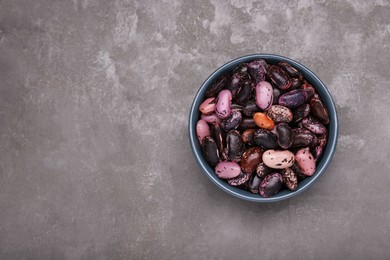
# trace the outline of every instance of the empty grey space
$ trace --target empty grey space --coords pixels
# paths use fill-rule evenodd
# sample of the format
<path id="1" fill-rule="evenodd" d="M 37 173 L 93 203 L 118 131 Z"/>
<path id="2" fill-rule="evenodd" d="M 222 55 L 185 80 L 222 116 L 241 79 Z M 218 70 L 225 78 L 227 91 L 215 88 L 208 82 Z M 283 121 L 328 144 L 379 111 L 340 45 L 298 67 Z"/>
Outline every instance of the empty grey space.
<path id="1" fill-rule="evenodd" d="M 390 142 L 390 90 L 390 1 L 363 1 L 262 1 L 218 0 L 184 1 L 0 0 L 0 259 L 333 259 L 390 259 L 390 169 L 388 161 Z M 340 128 L 337 151 L 331 164 L 319 181 L 301 195 L 285 201 L 271 204 L 257 204 L 240 200 L 225 193 L 212 184 L 197 166 L 189 145 L 187 123 L 190 106 L 199 87 L 214 70 L 231 59 L 251 53 L 275 53 L 295 59 L 314 71 L 327 86 L 337 106 Z"/>

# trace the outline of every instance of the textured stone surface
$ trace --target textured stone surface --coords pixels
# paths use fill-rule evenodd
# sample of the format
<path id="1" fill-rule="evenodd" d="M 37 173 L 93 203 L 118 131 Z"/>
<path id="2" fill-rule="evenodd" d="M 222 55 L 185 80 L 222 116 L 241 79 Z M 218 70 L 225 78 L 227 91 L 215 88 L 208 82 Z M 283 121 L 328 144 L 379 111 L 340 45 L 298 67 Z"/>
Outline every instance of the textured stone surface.
<path id="1" fill-rule="evenodd" d="M 387 164 L 390 144 L 389 92 L 390 72 L 390 1 L 218 1 L 214 0 L 184 1 L 0 0 L 0 259 L 337 259 L 390 259 L 390 168 Z M 249 53 L 276 53 L 296 59 L 311 68 L 327 85 L 337 104 L 341 125 L 338 150 L 328 171 L 310 190 L 295 198 L 280 203 L 260 205 L 238 200 L 217 189 L 200 171 L 191 153 L 187 133 L 187 121 L 190 105 L 199 86 L 214 69 L 233 58 Z"/>

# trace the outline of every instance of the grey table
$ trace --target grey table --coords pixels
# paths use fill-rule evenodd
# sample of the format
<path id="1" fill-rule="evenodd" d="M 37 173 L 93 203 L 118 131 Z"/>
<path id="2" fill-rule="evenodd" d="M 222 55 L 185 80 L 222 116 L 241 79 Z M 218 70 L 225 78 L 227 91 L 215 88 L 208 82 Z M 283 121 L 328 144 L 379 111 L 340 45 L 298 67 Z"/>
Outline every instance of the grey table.
<path id="1" fill-rule="evenodd" d="M 390 259 L 390 171 L 388 160 L 390 145 L 389 93 L 390 71 L 390 1 L 195 1 L 180 1 L 0 0 L 0 259 L 378 259 Z M 254 204 L 231 197 L 215 187 L 200 171 L 190 150 L 187 132 L 187 118 L 193 97 L 206 76 L 219 66 L 233 58 L 250 53 L 276 53 L 296 59 L 311 68 L 327 85 L 336 102 L 341 126 L 337 153 L 328 170 L 310 190 L 290 200 L 272 204 Z"/>

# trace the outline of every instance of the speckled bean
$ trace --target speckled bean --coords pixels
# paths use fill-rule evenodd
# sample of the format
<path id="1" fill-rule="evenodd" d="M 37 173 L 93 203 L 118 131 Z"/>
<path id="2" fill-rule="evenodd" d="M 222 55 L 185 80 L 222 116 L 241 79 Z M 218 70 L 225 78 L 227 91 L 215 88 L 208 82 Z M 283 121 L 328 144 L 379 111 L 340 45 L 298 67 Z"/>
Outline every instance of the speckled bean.
<path id="1" fill-rule="evenodd" d="M 263 157 L 262 158 L 265 165 L 271 168 L 276 169 L 284 169 L 292 166 L 294 162 L 294 154 L 291 152 L 287 150 L 275 151 L 277 150 L 268 150 L 263 153 Z"/>
<path id="2" fill-rule="evenodd" d="M 259 194 L 263 197 L 270 197 L 274 195 L 281 189 L 283 182 L 283 180 L 281 175 L 282 174 L 274 172 L 276 173 L 270 173 L 272 174 L 266 176 L 261 182 L 259 186 Z"/>
<path id="3" fill-rule="evenodd" d="M 240 112 L 236 110 L 232 110 L 231 114 L 229 116 L 222 120 L 221 125 L 221 126 L 224 130 L 228 132 L 229 131 L 235 129 L 241 124 L 242 120 L 242 116 Z"/>
<path id="4" fill-rule="evenodd" d="M 203 102 L 202 103 L 199 108 L 200 112 L 207 115 L 210 114 L 214 113 L 216 105 L 215 98 L 208 98 Z"/>
<path id="5" fill-rule="evenodd" d="M 232 93 L 228 90 L 223 90 L 219 93 L 218 98 L 218 102 L 217 102 L 215 111 L 218 117 L 222 119 L 223 119 L 229 116 L 231 112 L 231 107 Z"/>
<path id="6" fill-rule="evenodd" d="M 282 179 L 283 177 L 283 182 L 288 189 L 292 190 L 296 190 L 298 186 L 298 179 L 296 175 L 292 169 L 290 168 L 286 168 L 281 171 Z"/>
<path id="7" fill-rule="evenodd" d="M 276 86 L 282 90 L 286 90 L 290 88 L 291 86 L 291 80 L 289 75 L 282 69 L 278 67 L 273 65 L 270 65 L 269 64 L 267 73 L 270 79 Z"/>
<path id="8" fill-rule="evenodd" d="M 247 68 L 250 75 L 256 83 L 261 82 L 259 81 L 264 81 L 266 77 L 266 73 L 268 65 L 264 60 L 260 59 L 258 60 L 256 60 L 248 64 Z"/>
<path id="9" fill-rule="evenodd" d="M 256 86 L 256 103 L 259 108 L 263 110 L 266 110 L 270 108 L 273 102 L 273 89 L 271 84 L 265 81 L 260 81 Z"/>
<path id="10" fill-rule="evenodd" d="M 208 123 L 211 124 L 215 123 L 219 123 L 221 122 L 220 118 L 215 114 L 217 113 L 213 113 L 209 115 L 201 114 L 201 119 L 202 119 Z"/>
<path id="11" fill-rule="evenodd" d="M 295 156 L 295 160 L 296 160 L 298 165 L 302 172 L 304 174 L 307 176 L 312 176 L 315 172 L 316 168 L 316 164 L 314 158 L 309 149 L 310 148 L 303 148 L 298 151 Z"/>
<path id="12" fill-rule="evenodd" d="M 273 171 L 275 171 L 271 168 L 270 168 L 263 163 L 265 162 L 263 162 L 259 164 L 256 169 L 256 173 L 258 177 L 262 179 L 264 178 Z"/>
<path id="13" fill-rule="evenodd" d="M 288 123 L 292 121 L 293 117 L 292 112 L 289 108 L 279 105 L 272 105 L 268 111 L 267 112 L 268 117 L 272 119 L 276 124 L 281 123 Z"/>
<path id="14" fill-rule="evenodd" d="M 232 186 L 239 186 L 244 184 L 248 182 L 251 176 L 251 174 L 248 174 L 241 171 L 239 175 L 237 177 L 230 179 L 227 180 L 228 184 Z"/>
<path id="15" fill-rule="evenodd" d="M 302 120 L 302 123 L 303 127 L 304 127 L 315 134 L 323 134 L 327 132 L 327 130 L 325 126 L 316 119 L 314 117 L 308 116 Z"/>
<path id="16" fill-rule="evenodd" d="M 222 161 L 218 163 L 215 168 L 215 172 L 218 177 L 222 179 L 231 179 L 236 177 L 241 173 L 241 169 L 239 164 L 235 162 Z"/>
<path id="17" fill-rule="evenodd" d="M 204 137 L 209 136 L 210 136 L 210 130 L 209 126 L 205 120 L 200 119 L 197 123 L 196 126 L 196 131 L 198 139 L 201 145 L 203 142 Z"/>

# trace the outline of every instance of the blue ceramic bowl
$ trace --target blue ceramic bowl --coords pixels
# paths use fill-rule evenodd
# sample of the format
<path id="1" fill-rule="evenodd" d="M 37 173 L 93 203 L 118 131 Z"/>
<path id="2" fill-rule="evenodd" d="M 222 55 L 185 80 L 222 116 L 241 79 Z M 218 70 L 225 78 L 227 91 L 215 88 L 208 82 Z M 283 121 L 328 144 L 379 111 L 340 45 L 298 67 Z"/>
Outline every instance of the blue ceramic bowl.
<path id="1" fill-rule="evenodd" d="M 195 97 L 191 109 L 189 119 L 189 132 L 190 144 L 195 157 L 201 169 L 214 184 L 226 192 L 232 195 L 245 200 L 256 202 L 274 202 L 290 198 L 299 194 L 313 185 L 325 171 L 330 163 L 336 148 L 338 132 L 338 120 L 335 105 L 329 92 L 326 87 L 318 77 L 310 70 L 301 64 L 291 59 L 282 56 L 270 54 L 253 54 L 235 59 L 222 66 L 210 75 L 200 88 Z M 317 167 L 315 174 L 299 183 L 297 190 L 293 191 L 285 189 L 282 190 L 272 197 L 268 198 L 264 198 L 257 194 L 253 194 L 247 191 L 231 186 L 225 181 L 217 177 L 212 168 L 208 164 L 204 158 L 202 152 L 196 133 L 196 124 L 200 117 L 200 113 L 198 109 L 200 105 L 205 98 L 205 92 L 211 86 L 213 82 L 221 76 L 232 70 L 241 63 L 247 63 L 257 59 L 264 59 L 270 64 L 275 64 L 281 61 L 286 61 L 303 73 L 304 77 L 311 83 L 321 97 L 329 112 L 330 120 L 328 142 L 322 158 Z"/>

